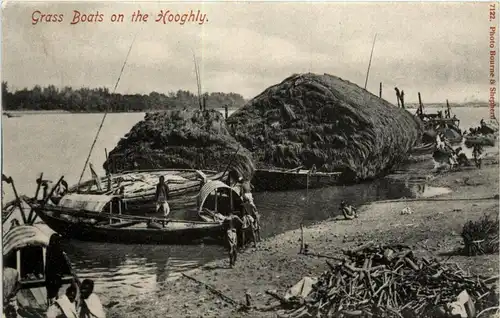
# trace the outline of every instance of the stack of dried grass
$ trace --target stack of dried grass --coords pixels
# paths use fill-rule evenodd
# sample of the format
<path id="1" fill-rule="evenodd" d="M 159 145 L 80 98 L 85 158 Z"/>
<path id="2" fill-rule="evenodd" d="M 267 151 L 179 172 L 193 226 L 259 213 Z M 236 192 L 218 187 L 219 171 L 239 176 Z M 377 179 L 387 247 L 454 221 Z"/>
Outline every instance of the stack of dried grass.
<path id="1" fill-rule="evenodd" d="M 465 291 L 468 298 L 466 302 L 460 302 L 472 316 L 486 310 L 491 311 L 498 306 L 498 294 L 487 284 L 496 283 L 497 277 L 486 279 L 466 275 L 456 263 L 450 265 L 415 257 L 410 249 L 404 246 L 393 245 L 389 246 L 363 247 L 350 251 L 345 251 L 346 257 L 345 261 L 336 265 L 328 264 L 330 269 L 323 274 L 305 299 L 293 298 L 284 303 L 289 308 L 279 316 L 291 318 L 306 317 L 424 317 L 448 317 L 449 305 L 457 302 L 457 297 Z"/>
<path id="2" fill-rule="evenodd" d="M 245 149 L 231 136 L 226 128 L 225 120 L 222 114 L 215 110 L 176 110 L 172 111 L 151 113 L 146 114 L 145 119 L 135 125 L 109 154 L 109 158 L 103 165 L 105 170 L 110 171 L 118 169 L 123 170 L 169 168 L 202 169 L 223 171 L 231 161 L 231 168 L 239 172 L 245 179 L 250 180 L 254 172 L 254 167 L 252 157 L 249 151 Z"/>
<path id="3" fill-rule="evenodd" d="M 486 254 L 498 254 L 499 250 L 499 220 L 498 215 L 493 216 L 489 215 L 484 215 L 482 218 L 476 221 L 469 221 L 463 226 L 462 235 L 461 233 L 465 245 L 464 250 L 465 254 L 471 256 Z"/>
<path id="4" fill-rule="evenodd" d="M 363 179 L 375 177 L 406 158 L 408 152 L 420 137 L 421 127 L 412 114 L 405 110 L 392 105 L 356 85 L 331 75 L 318 75 L 310 74 L 294 75 L 267 89 L 229 117 L 227 121 L 232 128 L 232 134 L 243 146 L 252 151 L 260 167 L 294 168 L 301 165 L 310 168 L 314 165 L 321 171 L 344 171 L 349 179 Z"/>

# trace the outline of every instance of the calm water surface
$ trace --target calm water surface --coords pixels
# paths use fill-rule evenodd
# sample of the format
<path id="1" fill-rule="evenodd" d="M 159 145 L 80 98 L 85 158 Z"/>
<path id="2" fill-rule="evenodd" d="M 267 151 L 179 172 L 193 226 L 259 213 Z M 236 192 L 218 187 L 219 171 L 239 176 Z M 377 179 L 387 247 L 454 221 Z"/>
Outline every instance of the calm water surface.
<path id="1" fill-rule="evenodd" d="M 44 172 L 44 178 L 56 180 L 63 174 L 68 183 L 73 184 L 77 182 L 103 114 L 47 114 L 45 115 L 28 115 L 18 118 L 2 118 L 3 158 L 3 173 L 14 178 L 18 192 L 32 196 L 35 190 L 35 181 L 40 172 Z M 81 278 L 93 278 L 96 282 L 96 289 L 105 302 L 112 300 L 123 302 L 131 295 L 147 294 L 160 289 L 163 284 L 183 271 L 194 268 L 225 255 L 223 248 L 216 246 L 162 246 L 102 244 L 69 240 L 63 244 Z M 302 223 L 307 224 L 330 217 L 335 213 L 341 200 L 346 199 L 356 205 L 378 199 L 390 199 L 413 196 L 425 189 L 379 181 L 351 186 L 309 190 L 266 193 L 255 193 L 255 200 L 262 215 L 263 226 L 262 233 L 264 237 L 274 235 L 297 227 Z M 99 172 L 103 174 L 102 164 L 105 158 L 105 149 L 110 151 L 123 136 L 138 122 L 144 118 L 144 113 L 126 113 L 124 114 L 108 114 L 90 161 Z M 452 111 L 461 119 L 461 127 L 466 128 L 478 125 L 480 119 L 488 117 L 488 108 L 457 108 Z M 11 189 L 6 187 L 4 199 L 14 198 Z M 84 179 L 91 177 L 87 171 Z"/>

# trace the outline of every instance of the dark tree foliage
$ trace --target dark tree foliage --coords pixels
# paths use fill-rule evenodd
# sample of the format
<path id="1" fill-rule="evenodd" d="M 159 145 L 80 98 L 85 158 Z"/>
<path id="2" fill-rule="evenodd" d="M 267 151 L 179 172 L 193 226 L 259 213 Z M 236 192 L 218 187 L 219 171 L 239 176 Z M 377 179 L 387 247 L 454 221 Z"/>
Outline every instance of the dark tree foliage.
<path id="1" fill-rule="evenodd" d="M 31 89 L 26 88 L 13 92 L 9 91 L 7 82 L 2 82 L 2 109 L 7 110 L 62 110 L 72 112 L 143 112 L 152 110 L 183 109 L 199 108 L 198 96 L 189 91 L 180 90 L 166 94 L 156 92 L 152 92 L 148 95 L 134 94 L 111 94 L 107 88 L 83 88 L 75 89 L 71 87 L 57 88 L 53 84 L 43 88 L 37 85 Z M 240 94 L 215 92 L 204 94 L 207 108 L 222 108 L 226 106 L 232 108 L 241 107 L 246 102 Z"/>

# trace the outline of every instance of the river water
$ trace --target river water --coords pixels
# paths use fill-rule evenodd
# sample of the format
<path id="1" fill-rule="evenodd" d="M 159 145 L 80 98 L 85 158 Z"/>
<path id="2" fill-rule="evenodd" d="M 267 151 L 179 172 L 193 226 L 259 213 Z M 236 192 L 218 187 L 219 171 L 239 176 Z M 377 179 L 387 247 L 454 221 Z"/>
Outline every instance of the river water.
<path id="1" fill-rule="evenodd" d="M 42 171 L 46 179 L 56 180 L 63 174 L 70 185 L 77 182 L 103 114 L 45 114 L 43 115 L 28 115 L 17 118 L 2 117 L 3 157 L 3 173 L 13 177 L 18 193 L 33 196 L 35 189 L 35 180 Z M 205 263 L 225 256 L 224 248 L 217 246 L 161 246 L 105 244 L 69 240 L 64 242 L 64 246 L 80 278 L 90 278 L 96 280 L 96 292 L 100 294 L 105 304 L 109 300 L 124 302 L 129 296 L 149 293 L 159 289 L 168 279 L 177 275 L 182 271 L 195 268 Z M 262 236 L 266 237 L 296 228 L 302 223 L 306 224 L 325 219 L 337 212 L 340 201 L 345 199 L 355 204 L 360 204 L 375 200 L 415 196 L 429 190 L 424 187 L 409 187 L 404 184 L 393 184 L 381 181 L 350 186 L 296 191 L 255 193 L 255 201 L 262 215 Z M 102 164 L 105 158 L 105 149 L 110 151 L 122 137 L 126 133 L 139 121 L 143 119 L 145 113 L 108 114 L 90 160 L 98 172 L 103 173 Z M 452 111 L 461 119 L 461 128 L 477 126 L 481 118 L 488 118 L 489 108 L 457 108 Z M 11 189 L 6 187 L 4 199 L 8 200 L 13 197 Z M 87 179 L 91 176 L 87 172 L 83 179 Z M 427 109 L 429 113 L 435 110 Z"/>

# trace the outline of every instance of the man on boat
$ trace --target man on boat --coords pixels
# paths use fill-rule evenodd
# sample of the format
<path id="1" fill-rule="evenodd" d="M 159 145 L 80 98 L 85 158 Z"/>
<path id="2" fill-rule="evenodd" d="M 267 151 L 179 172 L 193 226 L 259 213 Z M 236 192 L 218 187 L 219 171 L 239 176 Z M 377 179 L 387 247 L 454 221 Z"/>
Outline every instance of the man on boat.
<path id="1" fill-rule="evenodd" d="M 106 316 L 101 302 L 98 296 L 93 292 L 94 288 L 94 282 L 89 279 L 85 279 L 82 283 L 80 289 L 80 293 L 81 299 L 78 308 L 78 318 L 105 318 Z"/>
<path id="2" fill-rule="evenodd" d="M 238 242 L 237 237 L 237 227 L 243 227 L 243 220 L 231 211 L 229 215 L 224 219 L 223 223 L 223 227 L 225 231 L 228 245 L 229 255 L 230 267 L 234 267 L 237 257 L 237 246 Z"/>
<path id="3" fill-rule="evenodd" d="M 170 212 L 170 208 L 168 203 L 169 195 L 169 191 L 168 186 L 165 182 L 165 180 L 164 176 L 160 176 L 159 181 L 157 185 L 156 192 L 156 212 L 159 212 L 160 208 L 162 209 L 163 215 L 166 218 Z"/>
<path id="4" fill-rule="evenodd" d="M 2 272 L 3 280 L 3 303 L 4 317 L 8 318 L 11 317 L 18 317 L 17 311 L 18 307 L 17 302 L 17 294 L 20 288 L 19 274 L 17 270 L 9 267 L 3 267 L 3 274 Z"/>
<path id="5" fill-rule="evenodd" d="M 58 298 L 48 309 L 46 315 L 47 318 L 62 318 L 60 317 L 69 318 L 78 318 L 75 300 L 76 300 L 77 290 L 75 286 L 72 283 L 66 290 L 65 294 Z"/>

